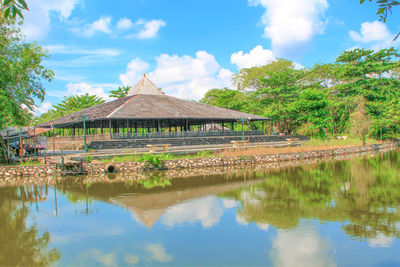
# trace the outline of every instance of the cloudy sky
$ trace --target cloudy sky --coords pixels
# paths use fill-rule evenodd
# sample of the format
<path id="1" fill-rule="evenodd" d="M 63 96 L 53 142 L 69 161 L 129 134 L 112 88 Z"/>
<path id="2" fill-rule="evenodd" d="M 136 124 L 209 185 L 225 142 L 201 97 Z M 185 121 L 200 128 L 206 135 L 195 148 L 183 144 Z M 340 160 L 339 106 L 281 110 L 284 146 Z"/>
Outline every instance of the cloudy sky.
<path id="1" fill-rule="evenodd" d="M 360 47 L 377 49 L 392 46 L 400 47 L 400 42 L 390 42 L 400 29 L 399 17 L 400 8 L 396 8 L 386 24 L 377 21 L 375 3 L 369 3 L 359 6 L 359 0 L 210 0 L 193 1 L 173 0 L 120 0 L 116 1 L 96 0 L 28 0 L 30 11 L 25 13 L 24 33 L 29 41 L 35 41 L 46 48 L 51 54 L 45 65 L 56 72 L 55 80 L 47 85 L 48 95 L 44 103 L 40 103 L 39 114 L 60 101 L 67 95 L 89 93 L 109 99 L 108 92 L 121 85 L 134 85 L 145 72 L 167 94 L 186 99 L 199 99 L 211 88 L 231 87 L 231 75 L 241 68 L 265 64 L 279 57 L 292 60 L 306 67 L 311 67 L 316 63 L 331 63 L 343 50 Z"/>

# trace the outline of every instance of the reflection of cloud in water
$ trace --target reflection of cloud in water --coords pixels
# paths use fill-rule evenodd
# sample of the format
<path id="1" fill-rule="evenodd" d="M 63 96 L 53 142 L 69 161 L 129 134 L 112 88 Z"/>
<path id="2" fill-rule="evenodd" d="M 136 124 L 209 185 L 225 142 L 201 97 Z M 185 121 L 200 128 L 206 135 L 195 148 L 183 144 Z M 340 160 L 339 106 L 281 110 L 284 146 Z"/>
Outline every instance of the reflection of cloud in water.
<path id="1" fill-rule="evenodd" d="M 222 198 L 222 203 L 224 207 L 224 208 L 228 209 L 233 208 L 236 206 L 236 201 L 234 199 L 230 199 L 224 198 L 223 200 Z"/>
<path id="2" fill-rule="evenodd" d="M 259 229 L 266 231 L 268 231 L 269 227 L 269 224 L 262 223 L 258 223 L 257 225 Z"/>
<path id="3" fill-rule="evenodd" d="M 115 252 L 110 253 L 106 254 L 97 249 L 93 249 L 85 251 L 78 257 L 82 260 L 86 260 L 90 262 L 96 262 L 101 264 L 105 266 L 118 266 L 117 259 L 117 253 Z"/>
<path id="4" fill-rule="evenodd" d="M 53 243 L 62 244 L 66 244 L 72 242 L 76 242 L 88 239 L 89 238 L 102 236 L 101 237 L 119 236 L 123 235 L 124 231 L 122 228 L 118 227 L 113 227 L 109 229 L 102 229 L 102 230 L 96 227 L 91 227 L 90 229 L 86 228 L 83 228 L 83 230 L 79 232 L 75 232 L 59 234 L 56 232 L 51 234 L 51 242 Z"/>
<path id="5" fill-rule="evenodd" d="M 322 239 L 316 231 L 315 229 L 303 227 L 301 227 L 294 230 L 287 231 L 279 230 L 278 235 L 274 241 L 273 239 L 273 244 L 274 248 L 270 254 L 275 266 L 294 266 L 299 267 L 304 266 L 308 267 L 317 266 L 336 266 L 336 264 L 333 260 L 333 248 L 328 239 Z"/>
<path id="6" fill-rule="evenodd" d="M 376 238 L 371 238 L 368 243 L 370 247 L 390 247 L 392 244 L 394 240 L 394 237 L 383 235 L 385 234 L 379 233 Z"/>
<path id="7" fill-rule="evenodd" d="M 236 222 L 240 225 L 248 225 L 248 223 L 246 219 L 239 213 L 236 213 Z"/>
<path id="8" fill-rule="evenodd" d="M 134 255 L 128 254 L 126 254 L 124 258 L 125 262 L 132 266 L 138 263 L 140 259 L 139 257 Z"/>
<path id="9" fill-rule="evenodd" d="M 223 213 L 223 209 L 220 204 L 218 198 L 214 196 L 210 196 L 199 199 L 196 199 L 174 206 L 168 208 L 163 216 L 162 221 L 163 225 L 172 226 L 186 222 L 194 223 L 196 221 L 200 221 L 204 227 L 209 227 L 213 226 L 218 223 Z"/>
<path id="10" fill-rule="evenodd" d="M 173 260 L 173 256 L 170 254 L 166 253 L 164 247 L 158 244 L 152 244 L 146 246 L 146 250 L 151 254 L 150 259 L 155 261 L 164 262 L 168 262 L 172 260 Z"/>

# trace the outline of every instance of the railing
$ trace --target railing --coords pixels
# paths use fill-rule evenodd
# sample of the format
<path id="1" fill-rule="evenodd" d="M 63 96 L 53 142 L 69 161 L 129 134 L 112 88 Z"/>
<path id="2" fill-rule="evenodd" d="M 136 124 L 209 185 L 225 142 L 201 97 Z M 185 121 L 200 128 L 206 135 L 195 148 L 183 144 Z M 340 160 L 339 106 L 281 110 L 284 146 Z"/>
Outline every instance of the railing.
<path id="1" fill-rule="evenodd" d="M 155 133 L 145 133 L 141 134 L 131 133 L 115 133 L 111 135 L 111 139 L 146 139 L 167 138 L 175 138 L 198 137 L 213 137 L 236 136 L 242 136 L 242 131 L 189 131 L 185 132 L 177 132 Z M 244 136 L 263 135 L 263 131 L 253 130 L 255 131 L 244 131 Z"/>

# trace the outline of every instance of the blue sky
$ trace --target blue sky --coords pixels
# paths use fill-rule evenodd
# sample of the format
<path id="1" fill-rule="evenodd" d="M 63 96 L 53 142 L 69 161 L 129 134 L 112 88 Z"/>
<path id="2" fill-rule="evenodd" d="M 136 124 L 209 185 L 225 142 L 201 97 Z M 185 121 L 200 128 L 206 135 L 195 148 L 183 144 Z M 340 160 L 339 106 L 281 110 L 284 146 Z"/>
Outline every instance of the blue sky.
<path id="1" fill-rule="evenodd" d="M 377 20 L 375 3 L 367 3 L 360 6 L 358 0 L 212 0 L 192 1 L 174 0 L 120 0 L 116 1 L 92 0 L 29 0 L 30 11 L 25 13 L 23 32 L 29 41 L 36 41 L 51 53 L 45 65 L 56 72 L 55 79 L 46 85 L 48 93 L 45 102 L 39 104 L 38 114 L 47 111 L 52 105 L 60 102 L 64 96 L 88 93 L 97 95 L 109 100 L 108 92 L 122 85 L 134 85 L 145 72 L 166 94 L 186 99 L 199 99 L 211 88 L 233 87 L 230 77 L 241 68 L 266 64 L 277 58 L 286 58 L 306 67 L 311 67 L 316 63 L 331 63 L 343 50 L 359 47 L 377 49 L 392 46 L 399 48 L 399 41 L 391 42 L 395 34 L 400 31 L 399 8 L 394 8 L 394 15 L 390 16 L 386 25 Z"/>

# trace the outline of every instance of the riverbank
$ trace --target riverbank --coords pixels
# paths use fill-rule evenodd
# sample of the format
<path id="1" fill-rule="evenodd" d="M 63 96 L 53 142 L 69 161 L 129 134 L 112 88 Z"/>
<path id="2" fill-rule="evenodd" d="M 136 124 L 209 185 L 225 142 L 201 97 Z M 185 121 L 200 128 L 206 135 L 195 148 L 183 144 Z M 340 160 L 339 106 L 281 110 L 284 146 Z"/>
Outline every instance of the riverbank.
<path id="1" fill-rule="evenodd" d="M 241 166 L 260 166 L 260 168 L 276 168 L 288 166 L 297 166 L 321 159 L 326 160 L 333 159 L 347 155 L 356 155 L 364 152 L 396 149 L 400 146 L 398 142 L 387 142 L 385 143 L 354 147 L 344 147 L 332 149 L 291 152 L 292 153 L 284 153 L 266 154 L 242 156 L 211 157 L 165 160 L 164 165 L 169 170 L 165 171 L 166 177 L 179 177 L 209 174 L 210 168 L 219 168 Z M 58 179 L 63 179 L 60 175 L 60 171 L 54 163 L 50 165 L 12 166 L 0 166 L 0 186 L 11 185 L 36 184 L 44 183 L 47 184 L 52 184 L 56 183 Z M 132 162 L 116 162 L 104 163 L 98 162 L 84 163 L 84 167 L 88 172 L 88 176 L 81 179 L 87 179 L 102 180 L 115 179 L 117 175 L 122 177 L 127 176 L 134 180 L 146 179 L 152 176 L 151 172 L 142 170 L 147 162 L 130 161 Z M 107 170 L 113 169 L 116 173 L 110 175 Z"/>

